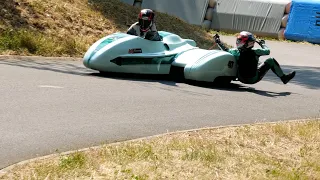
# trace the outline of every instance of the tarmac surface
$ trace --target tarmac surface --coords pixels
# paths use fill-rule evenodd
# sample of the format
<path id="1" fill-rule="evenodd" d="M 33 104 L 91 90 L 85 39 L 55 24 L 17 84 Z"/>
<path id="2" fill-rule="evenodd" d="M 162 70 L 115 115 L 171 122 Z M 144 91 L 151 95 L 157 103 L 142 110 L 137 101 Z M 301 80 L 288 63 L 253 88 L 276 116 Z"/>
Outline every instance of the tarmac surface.
<path id="1" fill-rule="evenodd" d="M 66 58 L 19 57 L 13 56 L 0 56 L 0 92 L 1 96 L 0 109 L 0 169 L 20 161 L 57 152 L 66 151 L 112 142 L 159 134 L 173 131 L 224 125 L 228 125 L 318 117 L 320 113 L 320 67 L 319 46 L 266 41 L 271 50 L 271 56 L 277 59 L 286 73 L 292 70 L 296 70 L 296 77 L 285 86 L 270 70 L 262 81 L 254 85 L 246 85 L 236 82 L 229 88 L 203 87 L 159 79 L 128 78 L 120 77 L 102 77 L 83 66 L 81 60 L 70 60 Z M 233 45 L 235 37 L 224 37 L 220 39 Z"/>

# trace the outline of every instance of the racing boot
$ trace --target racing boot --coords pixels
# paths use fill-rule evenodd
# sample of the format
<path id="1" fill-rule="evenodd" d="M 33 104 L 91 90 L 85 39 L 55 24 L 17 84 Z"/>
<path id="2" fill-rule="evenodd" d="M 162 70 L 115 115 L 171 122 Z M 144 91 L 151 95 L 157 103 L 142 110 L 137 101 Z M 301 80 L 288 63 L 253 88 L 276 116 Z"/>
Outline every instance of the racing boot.
<path id="1" fill-rule="evenodd" d="M 281 79 L 283 83 L 283 84 L 287 84 L 293 77 L 294 79 L 294 77 L 296 73 L 295 71 L 291 72 L 289 74 L 285 75 L 282 76 Z"/>

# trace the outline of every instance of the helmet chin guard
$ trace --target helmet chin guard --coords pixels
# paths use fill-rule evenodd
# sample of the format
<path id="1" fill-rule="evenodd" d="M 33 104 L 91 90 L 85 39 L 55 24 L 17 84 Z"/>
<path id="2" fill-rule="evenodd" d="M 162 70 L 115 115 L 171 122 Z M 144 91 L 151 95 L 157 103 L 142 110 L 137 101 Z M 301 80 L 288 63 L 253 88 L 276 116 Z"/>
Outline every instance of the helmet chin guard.
<path id="1" fill-rule="evenodd" d="M 139 20 L 140 30 L 143 32 L 147 32 L 151 27 L 153 23 L 152 21 L 147 19 L 148 20 L 140 19 Z"/>

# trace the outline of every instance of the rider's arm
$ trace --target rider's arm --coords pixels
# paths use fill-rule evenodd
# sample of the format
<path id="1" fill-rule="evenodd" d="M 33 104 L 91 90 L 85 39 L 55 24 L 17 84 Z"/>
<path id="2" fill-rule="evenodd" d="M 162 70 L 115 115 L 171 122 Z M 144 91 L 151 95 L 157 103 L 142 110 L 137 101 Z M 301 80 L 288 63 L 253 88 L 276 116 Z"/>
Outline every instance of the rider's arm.
<path id="1" fill-rule="evenodd" d="M 224 45 L 219 39 L 216 43 L 220 49 L 229 53 L 233 55 L 236 60 L 238 60 L 238 59 L 240 55 L 240 53 L 238 49 L 236 48 L 229 48 Z"/>
<path id="2" fill-rule="evenodd" d="M 145 39 L 147 39 L 153 41 L 161 41 L 162 39 L 158 32 L 156 31 L 150 31 L 152 30 L 148 31 L 145 37 Z"/>
<path id="3" fill-rule="evenodd" d="M 225 51 L 227 51 L 228 53 L 229 49 L 229 48 L 225 46 L 224 45 L 222 42 L 217 42 L 218 47 L 222 50 Z"/>
<path id="4" fill-rule="evenodd" d="M 135 28 L 135 27 L 137 23 L 136 23 L 132 25 L 131 25 L 129 29 L 127 30 L 127 34 L 133 35 L 137 35 Z"/>
<path id="5" fill-rule="evenodd" d="M 155 33 L 154 31 L 154 35 L 152 40 L 155 41 L 162 41 L 162 38 L 158 32 L 156 31 Z"/>
<path id="6" fill-rule="evenodd" d="M 162 37 L 160 35 L 157 30 L 156 25 L 154 22 L 151 28 L 148 32 L 146 36 L 146 40 L 147 39 L 154 41 L 162 41 Z"/>
<path id="7" fill-rule="evenodd" d="M 262 43 L 258 44 L 261 46 L 261 49 L 255 49 L 255 53 L 260 56 L 265 55 L 269 55 L 270 53 L 270 49 L 265 45 L 267 44 Z"/>
<path id="8" fill-rule="evenodd" d="M 127 34 L 133 35 L 137 35 L 137 34 L 134 28 L 130 28 L 127 30 Z"/>
<path id="9" fill-rule="evenodd" d="M 221 42 L 220 37 L 218 34 L 216 34 L 212 37 L 214 38 L 214 42 L 218 45 L 218 48 L 224 51 L 227 51 L 228 53 L 229 49 L 228 47 L 227 47 Z"/>
<path id="10" fill-rule="evenodd" d="M 236 61 L 238 61 L 239 57 L 240 57 L 240 53 L 238 49 L 236 48 L 232 48 L 228 49 L 227 53 L 228 52 L 233 55 Z"/>

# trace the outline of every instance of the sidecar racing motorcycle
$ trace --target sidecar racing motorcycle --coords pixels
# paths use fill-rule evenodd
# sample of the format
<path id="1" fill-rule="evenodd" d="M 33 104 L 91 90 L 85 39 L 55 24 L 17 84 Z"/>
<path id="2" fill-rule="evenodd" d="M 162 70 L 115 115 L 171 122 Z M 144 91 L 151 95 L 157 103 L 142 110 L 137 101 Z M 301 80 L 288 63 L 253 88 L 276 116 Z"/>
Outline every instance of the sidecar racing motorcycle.
<path id="1" fill-rule="evenodd" d="M 177 35 L 176 34 L 164 31 L 158 31 L 163 41 L 152 41 L 136 36 L 131 35 L 124 33 L 115 33 L 100 39 L 91 46 L 85 54 L 83 60 L 84 66 L 93 70 L 96 70 L 102 73 L 107 72 L 142 74 L 148 74 L 169 75 L 174 78 L 181 78 L 188 80 L 208 82 L 229 83 L 233 80 L 236 80 L 237 69 L 235 59 L 230 53 L 220 50 L 208 50 L 197 47 L 195 41 L 190 39 L 184 39 Z"/>

